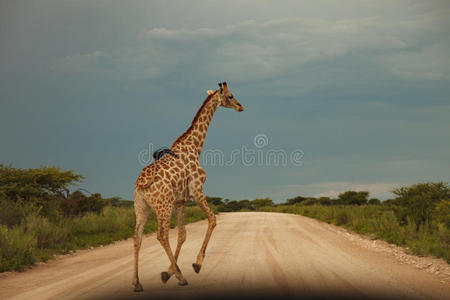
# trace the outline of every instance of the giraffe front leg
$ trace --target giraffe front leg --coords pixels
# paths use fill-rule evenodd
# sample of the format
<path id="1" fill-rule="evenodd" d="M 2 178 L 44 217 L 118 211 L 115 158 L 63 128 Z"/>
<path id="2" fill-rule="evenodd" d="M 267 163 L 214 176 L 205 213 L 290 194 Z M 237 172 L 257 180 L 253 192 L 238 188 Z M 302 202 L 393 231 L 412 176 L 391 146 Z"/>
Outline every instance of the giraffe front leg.
<path id="1" fill-rule="evenodd" d="M 177 245 L 176 250 L 174 256 L 176 262 L 177 262 L 181 248 L 183 244 L 186 239 L 186 233 L 184 221 L 184 203 L 180 203 L 182 204 L 176 204 L 175 209 L 177 217 L 178 237 Z M 170 266 L 167 273 L 163 272 L 161 276 L 162 276 L 162 280 L 163 282 L 167 282 L 174 273 L 175 275 L 175 269 L 171 266 Z"/>
<path id="2" fill-rule="evenodd" d="M 200 250 L 198 254 L 196 263 L 193 263 L 194 272 L 199 273 L 202 265 L 208 243 L 211 236 L 212 232 L 216 225 L 216 217 L 209 207 L 207 203 L 206 198 L 202 190 L 200 189 L 194 193 L 194 198 L 196 202 L 206 215 L 208 219 L 208 228 L 202 245 Z"/>

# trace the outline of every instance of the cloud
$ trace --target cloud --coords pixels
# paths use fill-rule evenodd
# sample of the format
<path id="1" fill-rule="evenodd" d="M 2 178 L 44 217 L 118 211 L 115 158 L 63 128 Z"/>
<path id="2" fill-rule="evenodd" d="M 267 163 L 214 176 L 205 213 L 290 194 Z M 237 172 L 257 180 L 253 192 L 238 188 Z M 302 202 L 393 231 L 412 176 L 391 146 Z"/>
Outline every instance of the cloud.
<path id="1" fill-rule="evenodd" d="M 66 56 L 62 58 L 56 60 L 50 70 L 63 73 L 85 73 L 104 72 L 110 70 L 113 66 L 113 58 L 108 54 L 102 51 L 97 50 L 91 53 Z"/>
<path id="2" fill-rule="evenodd" d="M 164 84 L 170 82 L 186 86 L 197 82 L 208 81 L 212 78 L 225 78 L 230 81 L 245 83 L 256 83 L 270 80 L 274 93 L 289 94 L 305 91 L 311 92 L 331 86 L 374 80 L 359 74 L 387 73 L 408 79 L 441 80 L 450 78 L 449 46 L 445 38 L 435 32 L 437 24 L 442 25 L 446 22 L 440 14 L 428 13 L 411 20 L 399 18 L 368 17 L 337 20 L 317 18 L 283 18 L 264 21 L 249 20 L 231 24 L 218 28 L 174 28 L 156 27 L 143 30 L 136 35 L 135 41 L 117 49 L 112 49 L 109 54 L 102 51 L 63 57 L 57 60 L 53 69 L 65 73 L 94 73 L 119 80 L 138 81 L 151 81 L 156 84 Z M 381 75 L 375 78 L 385 78 Z"/>
<path id="3" fill-rule="evenodd" d="M 346 55 L 354 51 L 368 50 L 373 51 L 389 48 L 404 48 L 406 43 L 393 34 L 380 34 L 379 21 L 375 18 L 361 19 L 338 21 L 334 21 L 318 19 L 287 19 L 271 20 L 264 22 L 248 21 L 219 28 L 180 29 L 152 28 L 139 34 L 141 49 L 147 49 L 140 58 L 145 63 L 155 63 L 155 53 L 158 57 L 158 63 L 165 65 L 166 69 L 175 64 L 179 65 L 195 63 L 198 68 L 207 74 L 223 73 L 225 77 L 236 77 L 244 81 L 265 79 L 279 77 L 284 74 L 295 73 L 300 66 L 329 60 Z"/>
<path id="4" fill-rule="evenodd" d="M 391 72 L 399 76 L 413 79 L 438 80 L 446 80 L 450 79 L 450 56 L 449 45 L 445 46 L 442 44 L 433 44 L 417 51 L 404 51 L 388 56 L 384 56 L 380 58 L 380 62 L 384 64 Z"/>
<path id="5" fill-rule="evenodd" d="M 412 73 L 424 79 L 441 79 L 448 75 L 448 50 L 448 45 L 442 44 L 436 39 L 433 46 L 422 45 L 423 40 L 429 39 L 426 35 L 433 31 L 435 24 L 443 22 L 440 18 L 427 15 L 414 21 L 408 20 L 387 20 L 377 17 L 343 20 L 338 21 L 322 19 L 279 19 L 260 22 L 251 20 L 218 28 L 181 29 L 153 28 L 138 34 L 143 47 L 153 48 L 148 53 L 160 52 L 166 59 L 161 60 L 162 63 L 184 63 L 178 58 L 185 56 L 184 62 L 195 63 L 207 73 L 217 74 L 222 72 L 229 76 L 238 76 L 240 80 L 257 80 L 272 78 L 294 73 L 303 65 L 328 61 L 348 55 L 363 55 L 377 63 L 381 62 L 387 70 L 398 75 L 410 77 Z M 142 60 L 152 61 L 151 57 L 143 55 Z M 175 57 L 175 61 L 166 58 L 169 57 Z M 247 74 L 252 74 L 251 79 Z"/>

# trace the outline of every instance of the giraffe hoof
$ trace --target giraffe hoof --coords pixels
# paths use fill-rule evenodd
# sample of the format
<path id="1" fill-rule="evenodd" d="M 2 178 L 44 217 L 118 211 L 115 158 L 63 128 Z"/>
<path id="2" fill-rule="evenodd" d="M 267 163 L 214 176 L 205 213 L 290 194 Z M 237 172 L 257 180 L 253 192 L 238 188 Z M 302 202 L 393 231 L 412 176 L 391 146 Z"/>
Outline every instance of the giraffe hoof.
<path id="1" fill-rule="evenodd" d="M 161 272 L 161 279 L 163 283 L 165 283 L 169 280 L 171 276 L 167 273 L 169 272 Z"/>
<path id="2" fill-rule="evenodd" d="M 195 263 L 192 264 L 192 265 L 195 272 L 198 273 L 200 272 L 201 267 L 202 266 Z"/>
<path id="3" fill-rule="evenodd" d="M 187 283 L 186 279 L 183 279 L 179 281 L 179 285 L 182 286 L 188 285 L 188 281 Z"/>
<path id="4" fill-rule="evenodd" d="M 138 283 L 135 285 L 134 292 L 143 292 L 143 288 L 141 284 L 139 283 Z"/>

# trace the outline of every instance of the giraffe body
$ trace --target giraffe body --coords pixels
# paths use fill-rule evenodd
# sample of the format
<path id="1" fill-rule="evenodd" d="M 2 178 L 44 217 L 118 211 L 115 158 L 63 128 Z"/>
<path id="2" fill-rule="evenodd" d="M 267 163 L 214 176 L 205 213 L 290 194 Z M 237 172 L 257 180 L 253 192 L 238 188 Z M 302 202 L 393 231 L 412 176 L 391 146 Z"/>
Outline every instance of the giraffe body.
<path id="1" fill-rule="evenodd" d="M 134 236 L 134 270 L 132 283 L 135 287 L 135 291 L 142 291 L 143 289 L 138 277 L 138 260 L 144 226 L 147 220 L 150 208 L 154 210 L 158 220 L 157 238 L 160 242 L 169 258 L 170 264 L 168 271 L 161 273 L 161 278 L 164 283 L 173 275 L 177 277 L 180 285 L 188 284 L 176 263 L 183 243 L 187 237 L 184 225 L 184 204 L 192 197 L 208 217 L 208 229 L 193 267 L 196 273 L 200 271 L 205 254 L 206 248 L 213 230 L 216 225 L 216 219 L 214 214 L 208 206 L 202 187 L 206 179 L 206 174 L 199 164 L 199 158 L 209 124 L 216 109 L 220 106 L 233 108 L 237 111 L 243 111 L 242 107 L 228 90 L 227 83 L 219 84 L 220 89 L 214 91 L 207 91 L 208 96 L 196 114 L 191 125 L 173 144 L 169 150 L 176 155 L 165 155 L 144 168 L 137 178 L 134 190 L 134 205 L 136 217 L 136 226 Z M 173 208 L 176 210 L 178 222 L 178 241 L 176 250 L 174 255 L 169 245 L 168 234 L 170 227 L 170 220 Z"/>

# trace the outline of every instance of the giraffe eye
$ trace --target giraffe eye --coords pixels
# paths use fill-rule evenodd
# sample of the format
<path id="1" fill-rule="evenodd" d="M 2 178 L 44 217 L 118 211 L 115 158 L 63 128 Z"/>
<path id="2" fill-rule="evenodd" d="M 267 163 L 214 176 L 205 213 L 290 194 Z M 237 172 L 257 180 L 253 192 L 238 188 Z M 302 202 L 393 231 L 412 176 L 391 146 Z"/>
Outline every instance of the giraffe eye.
<path id="1" fill-rule="evenodd" d="M 233 95 L 231 95 L 227 97 L 230 99 L 233 99 Z"/>

